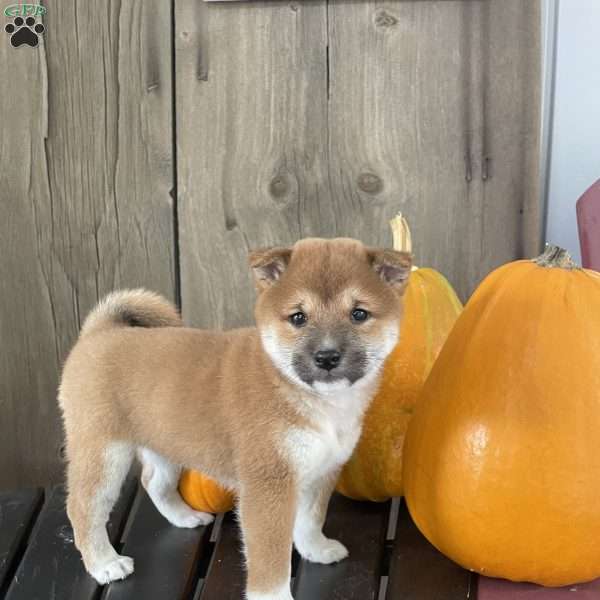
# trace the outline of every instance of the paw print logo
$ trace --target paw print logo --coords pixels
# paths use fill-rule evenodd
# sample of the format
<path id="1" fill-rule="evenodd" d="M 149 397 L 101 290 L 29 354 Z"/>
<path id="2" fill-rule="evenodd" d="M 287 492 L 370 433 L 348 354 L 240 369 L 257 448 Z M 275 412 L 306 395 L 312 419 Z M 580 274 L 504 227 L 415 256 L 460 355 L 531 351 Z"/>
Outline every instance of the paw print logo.
<path id="1" fill-rule="evenodd" d="M 10 41 L 13 47 L 18 47 L 25 44 L 35 48 L 38 44 L 39 40 L 39 35 L 43 34 L 45 28 L 43 24 L 37 23 L 35 18 L 31 16 L 27 17 L 24 21 L 23 17 L 18 16 L 14 18 L 13 23 L 8 23 L 5 27 L 5 32 L 11 35 Z"/>

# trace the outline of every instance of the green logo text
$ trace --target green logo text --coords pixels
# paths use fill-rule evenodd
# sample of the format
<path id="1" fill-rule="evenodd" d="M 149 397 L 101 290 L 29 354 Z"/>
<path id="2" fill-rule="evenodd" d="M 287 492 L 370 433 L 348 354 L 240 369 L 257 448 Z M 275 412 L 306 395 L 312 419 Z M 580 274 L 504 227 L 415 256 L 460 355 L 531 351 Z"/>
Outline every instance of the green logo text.
<path id="1" fill-rule="evenodd" d="M 32 4 L 15 4 L 5 7 L 4 12 L 5 16 L 12 17 L 20 16 L 23 17 L 32 16 L 37 17 L 46 14 L 46 9 L 44 6 Z"/>

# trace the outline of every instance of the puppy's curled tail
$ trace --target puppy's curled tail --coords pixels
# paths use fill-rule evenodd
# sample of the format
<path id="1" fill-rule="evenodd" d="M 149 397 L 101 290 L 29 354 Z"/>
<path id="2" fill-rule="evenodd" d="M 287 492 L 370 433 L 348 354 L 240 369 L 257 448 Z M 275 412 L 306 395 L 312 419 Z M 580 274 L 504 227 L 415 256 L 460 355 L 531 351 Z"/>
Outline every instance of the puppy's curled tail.
<path id="1" fill-rule="evenodd" d="M 179 327 L 183 325 L 179 312 L 173 304 L 165 298 L 155 293 L 141 289 L 115 291 L 106 296 L 92 311 L 85 320 L 81 330 L 80 337 L 87 336 L 93 333 L 117 327 Z"/>

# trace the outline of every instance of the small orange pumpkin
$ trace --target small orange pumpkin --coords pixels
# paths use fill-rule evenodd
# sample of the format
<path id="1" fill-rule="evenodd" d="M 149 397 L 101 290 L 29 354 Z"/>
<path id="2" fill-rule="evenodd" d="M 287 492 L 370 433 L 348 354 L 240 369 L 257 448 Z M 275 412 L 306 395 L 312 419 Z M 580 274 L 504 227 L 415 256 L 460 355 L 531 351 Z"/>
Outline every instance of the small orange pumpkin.
<path id="1" fill-rule="evenodd" d="M 550 246 L 540 258 L 509 263 L 487 277 L 472 296 L 451 333 L 425 385 L 406 435 L 404 466 L 405 497 L 414 521 L 433 545 L 465 568 L 490 576 L 554 586 L 568 585 L 600 577 L 600 273 L 575 267 L 565 250 Z"/>
<path id="2" fill-rule="evenodd" d="M 365 416 L 362 435 L 353 455 L 344 468 L 337 486 L 338 491 L 351 498 L 362 500 L 383 501 L 403 493 L 402 474 L 402 450 L 405 433 L 421 388 L 438 354 L 462 308 L 461 304 L 450 284 L 439 272 L 429 268 L 414 268 L 404 295 L 404 316 L 400 341 L 386 362 L 379 390 Z M 410 230 L 405 219 L 399 214 L 391 223 L 395 249 L 407 252 L 412 252 Z"/>
<path id="3" fill-rule="evenodd" d="M 216 513 L 227 512 L 233 508 L 235 499 L 233 494 L 223 488 L 216 482 L 212 479 L 194 470 L 184 470 L 181 476 L 179 484 L 179 491 L 184 500 L 195 510 L 212 513 Z"/>

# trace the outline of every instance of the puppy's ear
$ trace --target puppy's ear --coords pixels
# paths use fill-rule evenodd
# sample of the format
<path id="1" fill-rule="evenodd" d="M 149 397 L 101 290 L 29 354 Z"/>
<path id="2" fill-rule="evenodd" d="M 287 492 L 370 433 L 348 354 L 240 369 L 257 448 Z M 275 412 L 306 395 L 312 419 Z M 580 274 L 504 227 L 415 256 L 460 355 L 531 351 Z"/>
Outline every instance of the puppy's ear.
<path id="1" fill-rule="evenodd" d="M 410 275 L 412 264 L 412 255 L 406 252 L 384 249 L 367 248 L 367 255 L 372 267 L 384 282 L 392 286 L 402 294 L 405 289 Z"/>
<path id="2" fill-rule="evenodd" d="M 249 263 L 254 275 L 256 286 L 259 292 L 274 284 L 281 276 L 289 264 L 292 252 L 292 248 L 278 247 L 261 249 L 250 252 L 249 257 Z"/>

